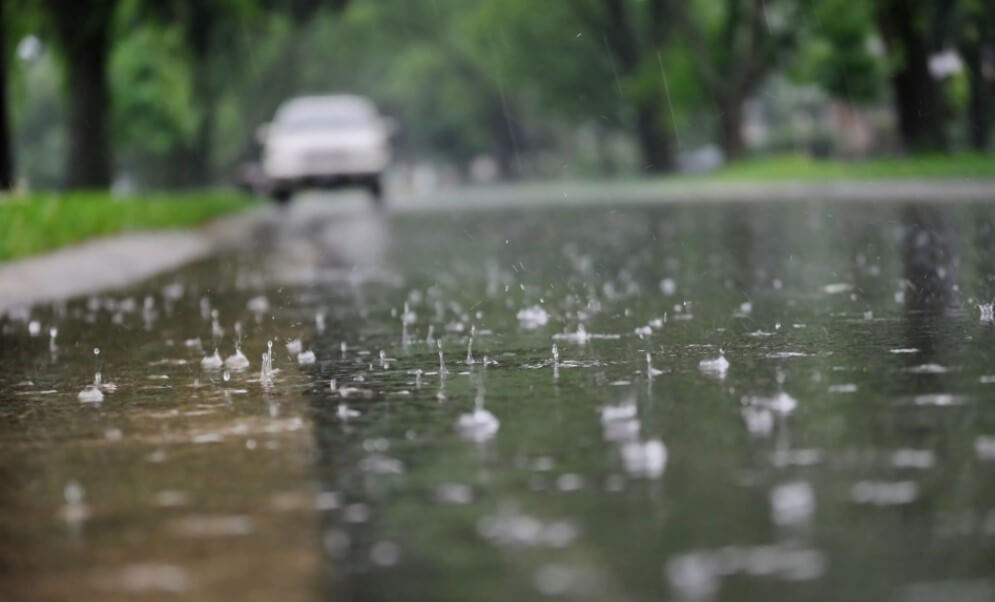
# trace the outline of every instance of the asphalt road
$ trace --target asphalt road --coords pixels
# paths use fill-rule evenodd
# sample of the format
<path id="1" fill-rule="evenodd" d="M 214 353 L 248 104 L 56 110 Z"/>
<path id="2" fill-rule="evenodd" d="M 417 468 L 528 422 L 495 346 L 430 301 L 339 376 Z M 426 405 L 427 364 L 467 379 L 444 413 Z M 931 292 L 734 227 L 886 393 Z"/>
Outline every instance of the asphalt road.
<path id="1" fill-rule="evenodd" d="M 991 306 L 995 268 L 995 221 L 989 203 L 940 197 L 926 204 L 811 198 L 674 202 L 618 191 L 604 196 L 545 188 L 481 192 L 477 196 L 398 200 L 387 212 L 376 212 L 361 195 L 309 195 L 194 263 L 136 283 L 0 317 L 0 464 L 6 484 L 0 497 L 0 598 L 21 600 L 240 599 L 318 600 L 695 599 L 777 600 L 986 599 L 990 594 L 995 425 Z"/>

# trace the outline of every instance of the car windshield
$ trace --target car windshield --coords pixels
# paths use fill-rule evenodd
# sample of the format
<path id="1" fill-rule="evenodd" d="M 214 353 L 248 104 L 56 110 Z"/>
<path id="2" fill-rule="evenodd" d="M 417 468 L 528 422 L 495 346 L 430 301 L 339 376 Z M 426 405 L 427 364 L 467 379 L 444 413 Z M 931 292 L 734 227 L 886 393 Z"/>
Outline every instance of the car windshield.
<path id="1" fill-rule="evenodd" d="M 299 130 L 318 129 L 350 129 L 368 126 L 374 119 L 372 111 L 359 106 L 341 107 L 296 107 L 292 106 L 278 112 L 276 122 L 281 129 Z"/>

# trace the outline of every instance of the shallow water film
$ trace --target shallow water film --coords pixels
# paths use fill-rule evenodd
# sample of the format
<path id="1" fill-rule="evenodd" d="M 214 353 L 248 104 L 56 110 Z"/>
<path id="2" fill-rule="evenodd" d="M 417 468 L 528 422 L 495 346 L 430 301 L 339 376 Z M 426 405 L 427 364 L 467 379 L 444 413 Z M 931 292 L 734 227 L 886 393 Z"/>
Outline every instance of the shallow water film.
<path id="1" fill-rule="evenodd" d="M 381 214 L 310 200 L 298 204 L 242 247 L 125 290 L 10 312 L 0 322 L 0 598 L 14 600 L 237 599 L 246 600 L 987 600 L 995 598 L 995 326 L 991 304 L 995 285 L 995 217 L 989 205 L 729 204 L 564 208 Z"/>

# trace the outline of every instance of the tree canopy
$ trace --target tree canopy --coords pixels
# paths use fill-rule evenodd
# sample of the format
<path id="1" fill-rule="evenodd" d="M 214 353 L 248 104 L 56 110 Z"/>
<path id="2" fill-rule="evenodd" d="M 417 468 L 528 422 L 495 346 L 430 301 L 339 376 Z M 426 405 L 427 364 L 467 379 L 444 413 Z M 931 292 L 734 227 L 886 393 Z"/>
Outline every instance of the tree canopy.
<path id="1" fill-rule="evenodd" d="M 193 186 L 222 182 L 255 153 L 254 131 L 286 97 L 309 92 L 352 91 L 367 95 L 402 124 L 397 145 L 401 159 L 441 161 L 463 171 L 477 156 L 493 156 L 505 177 L 534 177 L 564 172 L 671 171 L 681 155 L 711 142 L 733 160 L 747 152 L 747 109 L 751 101 L 778 102 L 774 89 L 815 89 L 823 99 L 851 107 L 890 107 L 899 144 L 908 151 L 937 151 L 957 146 L 988 150 L 992 125 L 995 12 L 985 1 L 895 0 L 577 0 L 537 4 L 531 0 L 409 0 L 401 4 L 377 0 L 47 0 L 42 3 L 7 0 L 0 11 L 6 54 L 0 100 L 11 127 L 0 135 L 19 160 L 0 160 L 0 181 L 10 186 L 14 170 L 36 186 L 104 187 L 121 178 L 146 186 Z M 963 67 L 937 74 L 937 55 L 955 53 Z"/>

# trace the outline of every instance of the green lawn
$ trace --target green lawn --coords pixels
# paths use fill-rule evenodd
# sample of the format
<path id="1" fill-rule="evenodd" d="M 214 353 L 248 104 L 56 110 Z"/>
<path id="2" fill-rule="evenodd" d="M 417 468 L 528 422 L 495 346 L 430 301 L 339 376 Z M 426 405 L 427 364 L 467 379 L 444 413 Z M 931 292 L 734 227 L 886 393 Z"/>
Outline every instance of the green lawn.
<path id="1" fill-rule="evenodd" d="M 785 155 L 748 159 L 728 165 L 704 177 L 725 180 L 810 180 L 865 179 L 942 178 L 995 178 L 995 155 L 961 154 L 955 155 L 878 158 L 858 161 L 820 160 L 801 155 Z"/>
<path id="2" fill-rule="evenodd" d="M 251 197 L 231 192 L 209 192 L 162 194 L 117 198 L 103 192 L 77 192 L 64 194 L 34 194 L 24 197 L 0 196 L 0 262 L 60 247 L 94 237 L 109 235 L 128 230 L 178 228 L 199 225 L 216 217 L 244 209 L 255 202 Z"/>

